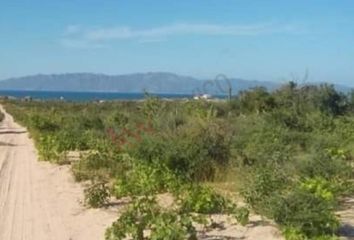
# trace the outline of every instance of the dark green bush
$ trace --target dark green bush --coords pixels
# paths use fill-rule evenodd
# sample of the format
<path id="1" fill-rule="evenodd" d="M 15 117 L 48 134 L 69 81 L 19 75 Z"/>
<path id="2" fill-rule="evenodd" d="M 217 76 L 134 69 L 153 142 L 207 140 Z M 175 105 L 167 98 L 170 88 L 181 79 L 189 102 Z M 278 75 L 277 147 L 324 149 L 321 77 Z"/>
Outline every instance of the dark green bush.
<path id="1" fill-rule="evenodd" d="M 329 153 L 319 153 L 318 155 L 301 163 L 300 169 L 302 174 L 309 177 L 321 177 L 325 179 L 330 180 L 336 178 L 348 179 L 352 177 L 353 173 L 348 161 L 342 158 L 334 156 Z"/>
<path id="2" fill-rule="evenodd" d="M 164 158 L 168 167 L 172 170 L 190 179 L 199 181 L 202 180 L 212 180 L 214 177 L 217 170 L 224 168 L 228 165 L 230 156 L 230 144 L 229 133 L 223 127 L 216 123 L 210 123 L 204 126 L 198 124 L 184 127 L 179 134 L 172 139 L 167 147 Z"/>
<path id="3" fill-rule="evenodd" d="M 241 193 L 247 203 L 257 212 L 268 217 L 272 217 L 272 209 L 274 205 L 274 199 L 282 193 L 289 185 L 289 180 L 287 175 L 286 177 L 286 172 L 281 169 L 277 164 L 272 164 L 274 165 L 262 166 L 257 168 L 252 172 L 244 183 Z"/>
<path id="4" fill-rule="evenodd" d="M 141 141 L 135 144 L 131 151 L 132 156 L 144 162 L 150 162 L 158 160 L 164 163 L 169 169 L 182 177 L 195 180 L 212 180 L 218 168 L 224 168 L 228 165 L 230 154 L 230 140 L 225 129 L 217 123 L 209 123 L 205 125 L 199 124 L 184 125 L 174 136 L 152 135 L 145 135 Z"/>
<path id="5" fill-rule="evenodd" d="M 109 195 L 110 197 L 109 189 L 106 185 L 105 183 L 100 182 L 98 183 L 93 183 L 92 185 L 85 189 L 84 193 L 85 197 L 85 202 L 90 206 L 94 208 L 102 207 L 103 206 L 108 203 Z"/>
<path id="6" fill-rule="evenodd" d="M 45 116 L 37 114 L 35 114 L 30 116 L 30 128 L 34 128 L 36 130 L 46 132 L 54 132 L 60 129 L 60 128 L 59 124 L 53 121 L 49 116 Z"/>
<path id="7" fill-rule="evenodd" d="M 273 216 L 274 220 L 279 224 L 286 227 L 298 230 L 302 234 L 310 239 L 325 235 L 333 236 L 336 232 L 339 226 L 339 222 L 336 217 L 333 211 L 333 206 L 331 201 L 329 201 L 306 190 L 300 189 L 295 189 L 282 198 L 278 198 L 277 205 L 274 209 Z"/>

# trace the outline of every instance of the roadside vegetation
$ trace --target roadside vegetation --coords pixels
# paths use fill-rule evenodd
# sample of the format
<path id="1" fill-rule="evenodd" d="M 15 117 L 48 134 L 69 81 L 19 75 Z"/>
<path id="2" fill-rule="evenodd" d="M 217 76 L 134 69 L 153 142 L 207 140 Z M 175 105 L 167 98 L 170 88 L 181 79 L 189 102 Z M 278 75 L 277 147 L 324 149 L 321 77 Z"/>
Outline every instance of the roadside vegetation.
<path id="1" fill-rule="evenodd" d="M 41 159 L 62 164 L 70 163 L 76 180 L 92 183 L 85 189 L 86 203 L 93 207 L 103 207 L 108 205 L 111 198 L 128 198 L 130 203 L 121 215 L 106 232 L 106 240 L 116 240 L 131 237 L 135 239 L 197 239 L 196 223 L 209 228 L 213 226 L 211 214 L 227 214 L 240 224 L 247 225 L 250 212 L 259 214 L 277 223 L 286 239 L 335 239 L 340 224 L 335 213 L 344 196 L 353 194 L 354 118 L 354 94 L 345 94 L 338 92 L 331 85 L 309 86 L 298 86 L 292 82 L 273 92 L 269 92 L 261 87 L 242 92 L 230 101 L 218 101 L 184 100 L 166 101 L 149 96 L 143 101 L 92 103 L 3 101 L 6 110 L 28 128 L 38 150 Z M 159 194 L 169 194 L 173 200 L 172 206 L 164 207 L 158 201 Z M 71 162 L 69 156 L 72 151 L 80 153 L 80 160 Z"/>
<path id="2" fill-rule="evenodd" d="M 2 122 L 3 121 L 5 117 L 4 113 L 0 111 L 0 122 Z"/>

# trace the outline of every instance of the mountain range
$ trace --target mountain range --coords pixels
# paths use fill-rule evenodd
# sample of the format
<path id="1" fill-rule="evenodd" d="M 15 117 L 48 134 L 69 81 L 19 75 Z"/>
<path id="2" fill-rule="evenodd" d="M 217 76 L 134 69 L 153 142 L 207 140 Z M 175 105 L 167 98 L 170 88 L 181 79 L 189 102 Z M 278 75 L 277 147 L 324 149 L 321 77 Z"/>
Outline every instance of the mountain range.
<path id="1" fill-rule="evenodd" d="M 150 93 L 181 94 L 192 94 L 194 95 L 207 93 L 214 95 L 227 95 L 231 86 L 232 94 L 236 94 L 240 91 L 259 86 L 265 87 L 269 90 L 273 90 L 279 87 L 281 83 L 262 81 L 247 80 L 235 78 L 229 79 L 222 75 L 217 76 L 213 79 L 201 79 L 164 72 L 151 72 L 149 73 L 140 73 L 120 75 L 111 75 L 88 73 L 49 74 L 42 74 L 8 79 L 0 81 L 0 90 L 44 91 L 57 91 L 80 92 L 110 92 L 133 93 L 140 93 L 145 91 Z M 337 89 L 344 92 L 347 92 L 352 88 L 340 85 L 335 85 Z"/>
<path id="2" fill-rule="evenodd" d="M 48 75 L 42 74 L 8 79 L 0 81 L 0 90 L 15 90 L 38 91 L 64 91 L 87 92 L 111 92 L 134 93 L 140 93 L 144 91 L 152 93 L 187 94 L 202 94 L 206 93 L 211 94 L 226 95 L 230 86 L 231 86 L 233 94 L 243 90 L 258 86 L 262 86 L 271 90 L 276 88 L 280 85 L 272 82 L 260 81 L 252 81 L 240 79 L 228 79 L 222 75 L 218 76 L 214 79 L 201 79 L 169 73 L 161 72 L 153 72 L 149 73 L 141 73 L 121 75 L 111 75 L 87 73 L 54 74 Z"/>

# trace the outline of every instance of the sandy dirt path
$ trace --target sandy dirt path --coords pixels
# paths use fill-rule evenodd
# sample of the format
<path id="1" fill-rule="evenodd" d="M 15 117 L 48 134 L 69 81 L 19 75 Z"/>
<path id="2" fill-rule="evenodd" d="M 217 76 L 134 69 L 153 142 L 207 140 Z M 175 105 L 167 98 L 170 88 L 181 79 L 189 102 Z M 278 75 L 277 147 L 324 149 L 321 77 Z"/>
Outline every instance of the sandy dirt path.
<path id="1" fill-rule="evenodd" d="M 36 150 L 25 129 L 15 123 L 13 119 L 10 115 L 6 114 L 4 121 L 0 125 L 0 240 L 97 240 L 104 239 L 104 230 L 117 218 L 117 214 L 114 210 L 90 209 L 85 208 L 82 203 L 83 195 L 83 189 L 80 184 L 75 183 L 68 166 L 59 166 L 44 162 L 37 161 Z M 3 111 L 1 106 L 0 110 Z"/>

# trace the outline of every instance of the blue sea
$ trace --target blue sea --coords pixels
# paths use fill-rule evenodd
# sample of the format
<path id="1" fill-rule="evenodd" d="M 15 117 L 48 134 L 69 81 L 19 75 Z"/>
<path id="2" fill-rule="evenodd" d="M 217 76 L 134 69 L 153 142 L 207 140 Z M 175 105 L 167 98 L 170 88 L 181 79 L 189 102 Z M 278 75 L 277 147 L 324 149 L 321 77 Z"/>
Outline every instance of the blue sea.
<path id="1" fill-rule="evenodd" d="M 0 96 L 5 96 L 19 98 L 31 97 L 32 99 L 45 100 L 58 100 L 63 99 L 69 101 L 84 101 L 107 100 L 137 100 L 144 99 L 145 95 L 144 93 L 125 93 L 103 92 L 75 92 L 53 91 L 26 91 L 4 90 L 0 90 Z M 152 96 L 156 96 L 161 98 L 174 99 L 181 99 L 186 98 L 190 99 L 194 96 L 190 94 L 151 94 Z M 219 98 L 225 98 L 225 96 L 213 96 Z"/>

